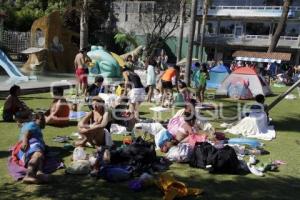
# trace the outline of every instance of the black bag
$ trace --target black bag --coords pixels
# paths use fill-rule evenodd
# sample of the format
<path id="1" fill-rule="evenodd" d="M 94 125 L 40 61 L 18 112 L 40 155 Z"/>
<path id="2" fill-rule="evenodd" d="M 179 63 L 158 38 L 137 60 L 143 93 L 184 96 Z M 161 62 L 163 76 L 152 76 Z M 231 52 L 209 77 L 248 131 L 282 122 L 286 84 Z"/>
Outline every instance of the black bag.
<path id="1" fill-rule="evenodd" d="M 149 169 L 156 161 L 157 160 L 155 148 L 155 144 L 144 141 L 140 136 L 133 141 L 133 143 L 121 149 L 113 151 L 111 151 L 111 164 L 115 165 L 118 164 L 124 164 L 133 166 L 135 169 L 135 171 L 141 171 Z"/>
<path id="2" fill-rule="evenodd" d="M 234 174 L 238 173 L 239 169 L 239 161 L 235 152 L 233 148 L 229 146 L 225 146 L 225 147 L 221 149 L 217 149 L 210 144 L 206 142 L 201 142 L 203 143 L 196 143 L 191 158 L 190 163 L 189 163 L 191 167 L 206 169 L 211 173 L 225 173 Z"/>
<path id="3" fill-rule="evenodd" d="M 194 149 L 191 156 L 190 163 L 189 163 L 191 167 L 198 168 L 206 169 L 206 167 L 208 164 L 208 159 L 211 159 L 208 157 L 210 157 L 215 154 L 216 150 L 217 149 L 210 144 L 206 142 L 197 143 L 199 142 L 197 142 L 194 147 Z"/>
<path id="4" fill-rule="evenodd" d="M 224 148 L 220 149 L 219 148 L 213 156 L 211 162 L 212 167 L 210 169 L 209 167 L 209 172 L 212 173 L 224 173 L 235 174 L 239 173 L 239 166 L 240 164 L 234 149 L 233 148 L 229 146 L 225 146 Z"/>

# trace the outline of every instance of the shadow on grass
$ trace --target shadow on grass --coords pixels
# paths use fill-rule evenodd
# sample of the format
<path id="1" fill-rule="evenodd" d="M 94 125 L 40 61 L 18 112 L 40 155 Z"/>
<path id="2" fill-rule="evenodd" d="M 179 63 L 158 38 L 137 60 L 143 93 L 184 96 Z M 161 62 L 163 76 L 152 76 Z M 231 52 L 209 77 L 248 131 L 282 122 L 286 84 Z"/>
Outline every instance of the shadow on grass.
<path id="1" fill-rule="evenodd" d="M 51 100 L 54 98 L 50 97 L 46 97 L 32 96 L 23 96 L 19 98 L 22 100 Z"/>
<path id="2" fill-rule="evenodd" d="M 73 154 L 73 148 L 69 148 L 67 149 L 66 147 L 66 149 L 62 147 L 52 146 L 48 146 L 48 149 L 46 149 L 50 152 L 56 152 L 59 154 L 56 156 L 63 160 L 69 156 Z"/>
<path id="3" fill-rule="evenodd" d="M 198 174 L 197 178 L 193 177 L 183 178 L 179 178 L 179 180 L 189 184 L 187 185 L 193 187 L 200 187 L 204 189 L 203 199 L 276 199 L 280 200 L 287 199 L 297 199 L 300 194 L 300 190 L 299 178 L 291 177 L 281 177 L 271 174 L 271 176 L 265 177 L 258 177 L 254 178 L 249 176 L 233 176 L 233 179 L 229 180 L 220 180 L 222 175 L 213 175 L 206 179 L 201 179 Z M 196 198 L 189 198 L 184 199 L 198 199 Z"/>
<path id="4" fill-rule="evenodd" d="M 47 124 L 47 126 L 61 129 L 69 127 L 74 127 L 72 126 L 77 127 L 78 123 L 78 121 L 72 120 L 70 120 L 67 125 L 57 126 L 49 124 Z"/>
<path id="5" fill-rule="evenodd" d="M 0 151 L 0 159 L 3 158 L 8 158 L 10 154 L 10 152 L 8 151 Z"/>
<path id="6" fill-rule="evenodd" d="M 272 124 L 274 124 L 276 130 L 281 131 L 286 131 L 299 132 L 300 128 L 300 124 L 299 126 L 300 120 L 300 114 L 289 117 L 283 117 L 279 120 L 272 122 Z"/>
<path id="7" fill-rule="evenodd" d="M 153 199 L 161 200 L 163 196 L 162 192 L 157 187 L 153 186 L 146 188 L 140 192 L 134 192 L 128 188 L 128 182 L 109 183 L 103 180 L 97 180 L 87 176 L 61 175 L 52 175 L 52 181 L 47 185 L 31 186 L 30 192 L 23 189 L 29 187 L 18 183 L 5 183 L 0 189 L 1 199 L 30 199 L 44 199 L 99 199 L 131 200 L 134 199 L 148 200 Z M 211 175 L 203 177 L 198 174 L 191 174 L 190 176 L 184 177 L 176 176 L 176 179 L 185 183 L 188 187 L 203 188 L 204 190 L 204 194 L 198 197 L 193 197 L 191 196 L 180 199 L 232 199 L 276 199 L 280 200 L 291 199 L 298 199 L 300 192 L 300 179 L 293 177 L 281 177 L 271 174 L 266 177 L 240 176 L 231 176 L 227 179 L 227 175 Z"/>
<path id="8" fill-rule="evenodd" d="M 145 112 L 141 111 L 140 110 L 139 115 L 146 115 L 151 113 L 149 112 Z"/>

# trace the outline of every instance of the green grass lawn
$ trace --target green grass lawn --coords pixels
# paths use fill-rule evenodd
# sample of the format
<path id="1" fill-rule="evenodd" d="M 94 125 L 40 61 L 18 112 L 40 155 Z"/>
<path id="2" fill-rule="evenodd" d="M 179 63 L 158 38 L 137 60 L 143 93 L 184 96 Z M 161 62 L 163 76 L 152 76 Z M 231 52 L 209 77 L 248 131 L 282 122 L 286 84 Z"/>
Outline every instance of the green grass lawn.
<path id="1" fill-rule="evenodd" d="M 177 178 L 192 187 L 201 187 L 206 191 L 202 196 L 196 197 L 189 197 L 184 199 L 291 199 L 298 199 L 300 195 L 300 104 L 298 92 L 293 93 L 298 96 L 296 100 L 284 100 L 273 109 L 270 113 L 277 132 L 277 138 L 273 141 L 269 142 L 265 142 L 265 149 L 271 152 L 270 155 L 259 156 L 260 161 L 267 161 L 276 159 L 285 160 L 287 164 L 280 167 L 278 172 L 267 172 L 265 177 L 257 177 L 251 174 L 245 175 L 213 175 L 201 169 L 194 169 L 185 164 L 175 164 L 171 165 L 170 170 Z M 0 126 L 1 139 L 0 144 L 0 199 L 111 199 L 119 200 L 124 199 L 162 199 L 162 193 L 155 187 L 146 188 L 143 192 L 133 192 L 129 190 L 126 183 L 111 183 L 101 180 L 96 180 L 86 176 L 78 176 L 66 175 L 63 170 L 59 170 L 52 175 L 52 182 L 47 185 L 25 185 L 19 182 L 14 182 L 8 173 L 7 168 L 7 159 L 9 155 L 8 148 L 17 141 L 19 131 L 15 123 L 5 123 L 1 121 Z M 47 126 L 44 131 L 44 136 L 46 143 L 60 153 L 66 165 L 70 162 L 72 152 L 64 150 L 61 143 L 52 142 L 52 138 L 57 135 L 69 135 L 76 130 L 76 125 L 65 128 L 56 128 Z M 22 96 L 22 98 L 31 108 L 47 108 L 51 101 L 49 93 L 38 94 Z M 234 116 L 237 111 L 236 101 L 227 99 L 217 99 L 210 101 L 224 104 L 224 116 Z M 275 95 L 266 99 L 268 104 L 278 95 L 287 88 L 273 88 Z M 141 111 L 144 117 L 153 118 L 153 113 L 148 110 L 148 106 L 142 106 Z M 218 128 L 222 120 L 217 119 L 211 122 Z M 168 119 L 172 113 L 165 113 L 161 116 L 163 120 Z M 115 140 L 121 140 L 121 137 L 114 137 Z M 0 101 L 0 105 L 3 105 L 3 97 Z M 242 103 L 246 102 L 238 101 Z"/>

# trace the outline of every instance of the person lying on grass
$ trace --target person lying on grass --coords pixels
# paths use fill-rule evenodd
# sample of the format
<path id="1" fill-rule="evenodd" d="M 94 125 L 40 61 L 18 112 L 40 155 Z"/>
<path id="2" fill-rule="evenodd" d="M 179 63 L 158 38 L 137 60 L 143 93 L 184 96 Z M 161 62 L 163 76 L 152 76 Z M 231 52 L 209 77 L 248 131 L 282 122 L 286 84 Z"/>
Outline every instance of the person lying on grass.
<path id="1" fill-rule="evenodd" d="M 78 125 L 79 133 L 82 138 L 79 141 L 75 142 L 75 146 L 80 146 L 84 147 L 86 144 L 88 142 L 97 148 L 101 146 L 101 145 L 105 145 L 105 135 L 104 128 L 107 128 L 109 131 L 109 127 L 111 123 L 111 115 L 105 108 L 105 101 L 99 97 L 93 97 L 92 102 L 93 110 L 88 113 L 83 119 L 79 121 Z"/>
<path id="2" fill-rule="evenodd" d="M 64 126 L 68 125 L 69 121 L 69 118 L 70 108 L 66 100 L 63 96 L 63 94 L 64 92 L 62 87 L 55 87 L 53 90 L 53 98 L 54 98 L 49 110 L 45 112 L 46 124 L 50 125 L 59 126 Z"/>
<path id="3" fill-rule="evenodd" d="M 34 114 L 31 122 L 23 123 L 21 130 L 20 139 L 21 147 L 17 153 L 17 156 L 19 160 L 19 163 L 24 165 L 27 169 L 26 175 L 23 179 L 23 183 L 30 183 L 34 184 L 48 182 L 48 175 L 44 174 L 42 171 L 44 158 L 44 154 L 46 146 L 43 137 L 42 131 L 45 127 L 45 118 L 43 112 Z"/>
<path id="4" fill-rule="evenodd" d="M 19 98 L 21 91 L 20 86 L 16 85 L 14 85 L 10 88 L 9 92 L 9 96 L 6 99 L 4 105 L 2 117 L 4 121 L 9 122 L 11 122 L 15 120 L 21 123 L 25 121 L 27 121 L 31 118 L 32 110 L 22 101 Z"/>
<path id="5" fill-rule="evenodd" d="M 170 119 L 167 129 L 162 135 L 159 140 L 159 146 L 162 152 L 168 152 L 169 148 L 170 148 L 174 145 L 176 145 L 190 135 L 194 134 L 194 132 L 195 132 L 193 127 L 195 124 L 196 119 L 195 115 L 191 115 L 191 113 L 185 112 L 183 116 L 181 116 Z"/>

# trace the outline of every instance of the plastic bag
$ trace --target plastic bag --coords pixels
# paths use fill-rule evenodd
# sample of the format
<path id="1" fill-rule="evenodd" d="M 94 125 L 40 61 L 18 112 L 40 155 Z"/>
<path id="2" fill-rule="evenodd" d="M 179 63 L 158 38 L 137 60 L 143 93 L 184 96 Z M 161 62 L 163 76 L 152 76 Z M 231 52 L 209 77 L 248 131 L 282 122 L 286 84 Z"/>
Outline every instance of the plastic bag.
<path id="1" fill-rule="evenodd" d="M 73 152 L 73 161 L 84 160 L 85 160 L 87 156 L 86 153 L 82 147 L 76 147 Z"/>

